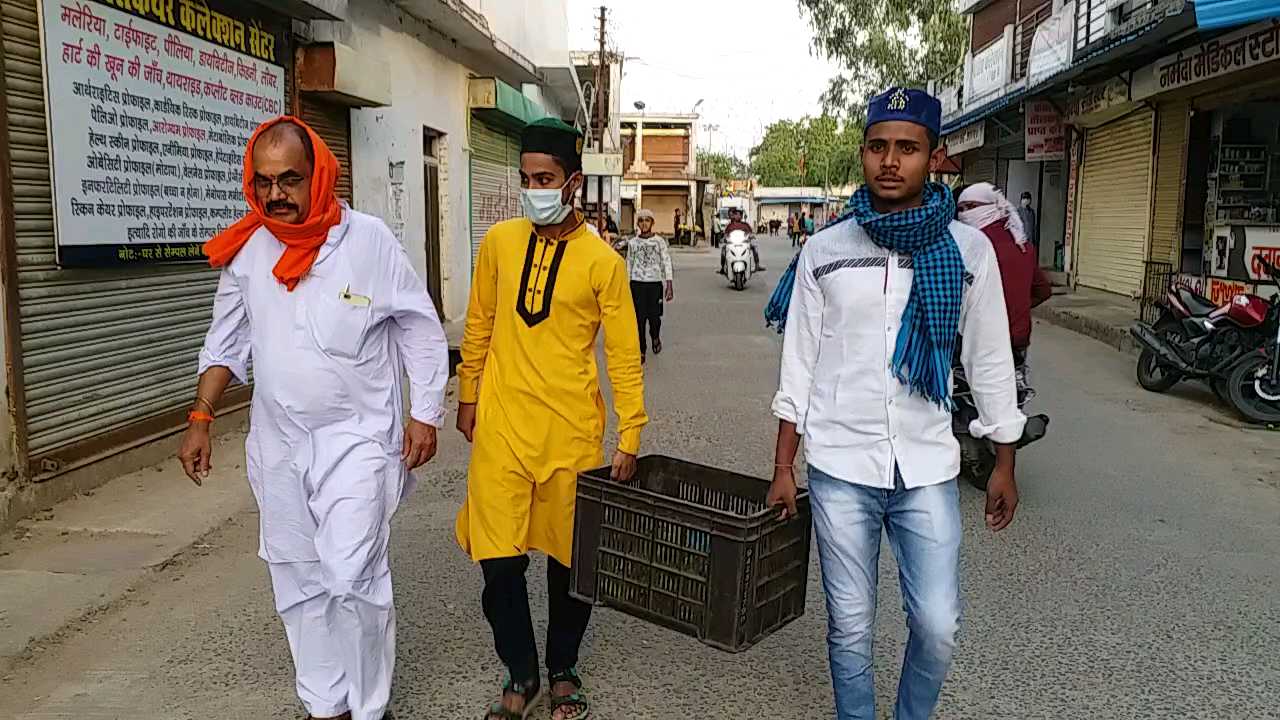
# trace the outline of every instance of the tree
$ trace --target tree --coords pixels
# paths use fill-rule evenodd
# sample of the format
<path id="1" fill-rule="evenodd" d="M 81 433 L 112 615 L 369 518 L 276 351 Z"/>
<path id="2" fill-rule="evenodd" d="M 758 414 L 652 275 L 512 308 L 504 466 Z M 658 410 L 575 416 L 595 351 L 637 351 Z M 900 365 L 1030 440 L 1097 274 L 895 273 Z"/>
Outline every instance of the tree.
<path id="1" fill-rule="evenodd" d="M 749 176 L 749 170 L 746 164 L 739 158 L 733 154 L 700 150 L 697 153 L 697 166 L 699 175 L 710 176 L 720 182 L 745 179 Z"/>
<path id="2" fill-rule="evenodd" d="M 860 149 L 862 136 L 860 124 L 842 123 L 833 116 L 825 114 L 817 117 L 805 117 L 798 120 L 780 120 L 768 126 L 761 141 L 751 152 L 751 170 L 764 186 L 795 186 L 834 187 L 861 179 Z"/>
<path id="3" fill-rule="evenodd" d="M 797 0 L 814 31 L 814 50 L 844 66 L 844 72 L 831 80 L 823 98 L 824 109 L 847 120 L 861 121 L 867 98 L 892 85 L 924 87 L 929 80 L 941 78 L 960 66 L 968 41 L 968 25 L 956 11 L 954 0 Z"/>

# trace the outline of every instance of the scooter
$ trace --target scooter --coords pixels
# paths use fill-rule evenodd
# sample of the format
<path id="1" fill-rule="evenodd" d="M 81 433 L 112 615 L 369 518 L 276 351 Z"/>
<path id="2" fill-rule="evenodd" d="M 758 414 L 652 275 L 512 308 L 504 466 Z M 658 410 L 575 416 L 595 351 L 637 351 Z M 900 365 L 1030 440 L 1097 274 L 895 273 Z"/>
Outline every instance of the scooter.
<path id="1" fill-rule="evenodd" d="M 756 268 L 749 238 L 746 232 L 739 230 L 735 230 L 726 236 L 725 265 L 726 272 L 734 289 L 739 291 L 743 290 Z"/>
<path id="2" fill-rule="evenodd" d="M 985 491 L 996 462 L 995 450 L 991 441 L 984 438 L 975 438 L 970 433 L 970 423 L 979 417 L 963 367 L 959 361 L 960 353 L 958 345 L 953 361 L 953 432 L 960 446 L 961 461 L 960 476 L 973 487 Z M 1028 415 L 1023 434 L 1015 446 L 1020 449 L 1037 441 L 1045 436 L 1050 419 L 1046 414 Z M 1018 369 L 1017 397 L 1019 409 L 1024 409 L 1035 395 L 1035 390 L 1025 383 L 1025 357 L 1014 359 Z"/>

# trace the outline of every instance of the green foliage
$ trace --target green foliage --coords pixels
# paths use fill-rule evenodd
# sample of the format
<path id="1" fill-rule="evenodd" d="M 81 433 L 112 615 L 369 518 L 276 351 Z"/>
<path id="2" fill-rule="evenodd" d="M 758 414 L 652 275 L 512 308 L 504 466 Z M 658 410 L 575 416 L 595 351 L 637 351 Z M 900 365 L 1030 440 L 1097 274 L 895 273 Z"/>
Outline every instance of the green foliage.
<path id="1" fill-rule="evenodd" d="M 763 186 L 837 186 L 861 180 L 860 148 L 862 137 L 860 125 L 849 123 L 841 124 L 834 116 L 825 115 L 773 122 L 766 129 L 763 139 L 751 152 L 751 171 Z"/>
<path id="2" fill-rule="evenodd" d="M 814 31 L 814 50 L 844 66 L 844 72 L 831 80 L 822 100 L 827 111 L 843 118 L 861 121 L 867 98 L 892 85 L 924 87 L 929 80 L 941 78 L 961 65 L 968 42 L 968 27 L 964 18 L 956 12 L 954 0 L 797 0 Z"/>
<path id="3" fill-rule="evenodd" d="M 749 176 L 749 170 L 747 164 L 734 155 L 725 153 L 702 150 L 698 150 L 697 155 L 698 174 L 711 177 L 720 182 L 745 179 Z"/>

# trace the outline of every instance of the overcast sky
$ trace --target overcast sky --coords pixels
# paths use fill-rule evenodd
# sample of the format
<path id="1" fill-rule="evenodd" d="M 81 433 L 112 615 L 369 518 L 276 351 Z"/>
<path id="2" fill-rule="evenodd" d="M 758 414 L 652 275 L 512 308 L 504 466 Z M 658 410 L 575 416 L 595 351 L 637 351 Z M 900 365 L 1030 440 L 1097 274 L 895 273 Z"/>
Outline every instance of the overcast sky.
<path id="1" fill-rule="evenodd" d="M 820 97 L 836 67 L 810 54 L 811 31 L 795 0 L 615 0 L 603 3 L 609 8 L 608 26 L 610 47 L 626 54 L 621 98 L 624 111 L 632 111 L 636 100 L 646 103 L 646 112 L 688 112 L 702 98 L 699 146 L 735 152 L 745 160 L 749 149 L 759 141 L 764 127 L 776 120 L 820 113 Z M 595 49 L 599 0 L 568 0 L 570 47 L 574 50 Z"/>

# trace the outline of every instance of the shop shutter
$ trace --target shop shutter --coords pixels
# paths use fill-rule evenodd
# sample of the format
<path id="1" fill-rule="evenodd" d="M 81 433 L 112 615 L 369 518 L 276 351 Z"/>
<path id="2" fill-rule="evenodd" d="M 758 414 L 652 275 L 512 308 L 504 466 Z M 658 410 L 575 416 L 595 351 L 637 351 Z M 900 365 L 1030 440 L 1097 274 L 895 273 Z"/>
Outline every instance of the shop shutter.
<path id="1" fill-rule="evenodd" d="M 994 152 L 985 152 L 981 151 L 967 153 L 964 158 L 962 169 L 962 181 L 966 185 L 982 182 L 988 182 L 996 185 L 997 164 Z"/>
<path id="2" fill-rule="evenodd" d="M 520 215 L 519 141 L 502 129 L 483 122 L 478 118 L 473 118 L 470 130 L 471 159 L 470 168 L 472 266 L 484 236 L 492 224 Z"/>
<path id="3" fill-rule="evenodd" d="M 1152 261 L 1173 263 L 1175 267 L 1180 264 L 1177 258 L 1181 248 L 1181 234 L 1188 124 L 1189 120 L 1189 104 L 1185 102 L 1176 102 L 1159 107 L 1158 118 L 1153 206 L 1151 233 L 1151 248 L 1148 259 Z"/>
<path id="4" fill-rule="evenodd" d="M 1153 116 L 1150 110 L 1144 109 L 1087 133 L 1081 177 L 1079 231 L 1078 277 L 1081 285 L 1136 297 L 1141 289 L 1150 226 Z"/>
<path id="5" fill-rule="evenodd" d="M 300 115 L 304 122 L 311 126 L 330 148 L 337 158 L 341 170 L 337 185 L 337 195 L 351 203 L 353 198 L 353 193 L 350 161 L 351 157 L 350 146 L 350 110 L 347 106 L 326 102 L 321 98 L 309 93 L 301 93 L 299 104 Z"/>
<path id="6" fill-rule="evenodd" d="M 61 269 L 56 265 L 51 184 L 38 21 L 38 0 L 0 0 L 0 34 L 3 38 L 6 126 L 10 155 L 17 268 L 18 316 L 28 455 L 35 472 L 53 472 L 90 452 L 106 452 L 149 440 L 158 433 L 176 429 L 180 420 L 161 428 L 155 419 L 184 410 L 194 394 L 198 354 L 209 323 L 218 274 L 202 263 L 129 269 Z M 244 392 L 228 393 L 228 402 L 244 402 Z"/>

